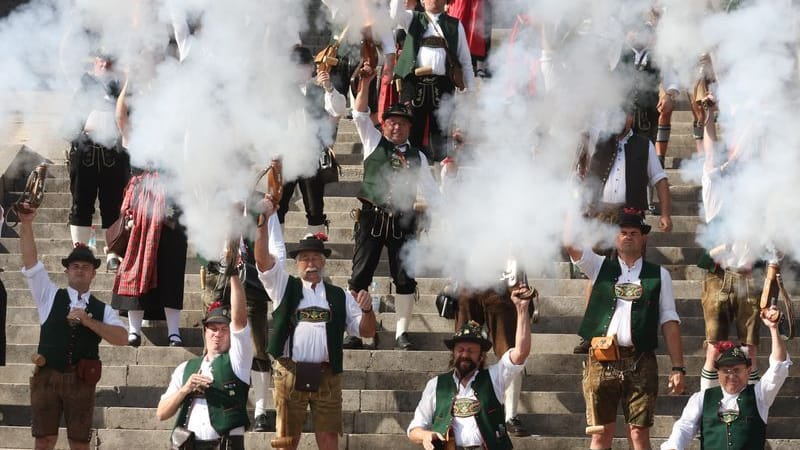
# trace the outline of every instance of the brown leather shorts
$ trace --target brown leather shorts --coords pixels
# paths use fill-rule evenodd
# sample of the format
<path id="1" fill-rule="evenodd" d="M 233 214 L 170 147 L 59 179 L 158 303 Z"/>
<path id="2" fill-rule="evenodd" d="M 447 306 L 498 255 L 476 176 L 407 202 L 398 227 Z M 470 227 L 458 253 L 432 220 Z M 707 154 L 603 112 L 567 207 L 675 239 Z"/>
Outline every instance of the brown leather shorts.
<path id="1" fill-rule="evenodd" d="M 86 383 L 80 380 L 73 369 L 62 373 L 50 368 L 42 368 L 39 372 L 30 378 L 30 391 L 32 414 L 32 436 L 39 437 L 57 435 L 62 413 L 66 425 L 68 439 L 81 442 L 89 442 L 91 438 L 91 429 L 95 399 L 95 385 Z"/>
<path id="2" fill-rule="evenodd" d="M 295 376 L 295 363 L 287 358 L 281 358 L 273 362 L 273 396 L 277 409 L 281 403 L 287 408 L 286 415 L 286 433 L 290 436 L 299 436 L 302 432 L 307 410 L 310 406 L 314 432 L 333 432 L 341 434 L 343 430 L 342 417 L 342 399 L 341 374 L 333 374 L 329 366 L 323 372 L 319 390 L 315 392 L 303 392 L 294 390 Z M 281 428 L 281 414 L 279 410 L 276 421 L 276 430 Z"/>

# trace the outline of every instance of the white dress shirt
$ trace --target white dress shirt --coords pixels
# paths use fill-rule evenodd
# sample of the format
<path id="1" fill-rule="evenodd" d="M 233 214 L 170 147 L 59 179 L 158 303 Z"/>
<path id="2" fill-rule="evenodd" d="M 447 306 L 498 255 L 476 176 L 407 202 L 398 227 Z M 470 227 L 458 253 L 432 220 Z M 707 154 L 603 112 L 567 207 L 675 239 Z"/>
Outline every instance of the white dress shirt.
<path id="1" fill-rule="evenodd" d="M 469 46 L 463 26 L 459 20 L 458 29 L 458 49 L 449 49 L 457 58 L 463 70 L 465 89 L 472 89 L 475 83 Z M 433 74 L 442 76 L 446 74 L 446 52 L 444 48 L 432 48 L 420 46 L 416 59 L 417 67 L 431 67 Z M 408 30 L 414 16 L 414 11 L 404 9 L 404 2 L 400 0 L 391 0 L 390 7 L 390 14 L 395 23 L 404 29 Z M 428 25 L 422 37 L 444 37 L 444 33 L 438 25 L 439 14 L 426 13 L 428 17 Z"/>
<path id="2" fill-rule="evenodd" d="M 626 204 L 626 175 L 625 152 L 624 147 L 633 134 L 632 130 L 622 139 L 618 143 L 619 150 L 613 164 L 603 189 L 601 201 L 605 203 L 618 204 Z M 648 142 L 649 149 L 647 169 L 648 180 L 650 185 L 654 186 L 662 179 L 668 178 L 660 163 L 656 154 L 654 145 L 650 142 Z"/>
<path id="3" fill-rule="evenodd" d="M 513 378 L 524 369 L 525 363 L 516 366 L 510 359 L 510 349 L 494 364 L 489 366 L 488 370 L 495 396 L 500 403 L 504 404 L 506 388 Z M 413 419 L 406 430 L 409 435 L 414 428 L 431 429 L 436 405 L 436 390 L 438 377 L 434 377 L 427 382 L 416 410 Z M 457 446 L 479 446 L 483 444 L 483 439 L 474 416 L 464 418 L 454 417 L 452 425 Z M 458 386 L 457 398 L 469 398 L 477 400 L 477 396 L 472 386 L 478 372 L 476 371 L 464 387 L 453 371 L 453 380 Z M 488 405 L 480 405 L 485 408 Z"/>
<path id="4" fill-rule="evenodd" d="M 669 439 L 660 446 L 661 450 L 682 450 L 688 447 L 695 435 L 699 430 L 702 417 L 705 391 L 700 391 L 691 396 L 680 418 L 675 422 Z M 769 410 L 789 373 L 789 367 L 793 364 L 788 356 L 786 360 L 782 362 L 770 358 L 770 364 L 768 369 L 754 386 L 757 409 L 762 420 L 767 424 Z M 740 393 L 728 394 L 724 391 L 719 410 L 731 410 L 738 411 L 738 405 L 737 400 Z"/>
<path id="5" fill-rule="evenodd" d="M 376 129 L 370 117 L 370 112 L 361 112 L 354 110 L 352 112 L 353 119 L 363 147 L 363 157 L 365 161 L 376 148 L 382 137 L 381 132 Z M 425 198 L 429 205 L 434 203 L 439 200 L 440 196 L 439 190 L 436 182 L 433 177 L 428 161 L 425 155 L 420 150 L 419 155 L 421 163 L 419 169 L 419 175 L 417 179 L 418 194 Z"/>
<path id="6" fill-rule="evenodd" d="M 228 352 L 233 372 L 243 382 L 249 384 L 254 351 L 250 339 L 250 327 L 248 325 L 238 331 L 230 330 L 230 348 Z M 186 427 L 195 433 L 197 440 L 214 440 L 220 437 L 211 424 L 207 402 L 206 398 L 194 398 Z M 169 385 L 165 393 L 160 397 L 162 401 L 180 390 L 184 383 L 183 378 L 187 362 L 183 362 L 172 373 Z M 199 373 L 214 380 L 214 375 L 211 365 L 213 360 L 206 356 L 201 363 Z M 243 435 L 245 430 L 243 426 L 231 430 L 229 435 Z"/>
<path id="7" fill-rule="evenodd" d="M 38 261 L 34 266 L 29 269 L 22 268 L 21 271 L 26 278 L 34 300 L 36 305 L 40 324 L 44 324 L 48 317 L 52 309 L 57 292 L 59 288 L 51 281 L 47 272 L 42 262 Z M 67 287 L 66 289 L 70 299 L 70 308 L 83 309 L 85 310 L 88 306 L 88 302 L 91 294 L 87 291 L 80 296 L 76 290 L 71 287 Z M 102 322 L 109 325 L 127 328 L 121 320 L 115 310 L 108 305 L 105 305 Z M 98 317 L 93 319 L 100 320 Z"/>
<path id="8" fill-rule="evenodd" d="M 631 320 L 632 302 L 618 298 L 615 307 L 615 311 L 610 322 L 606 336 L 616 335 L 620 346 L 629 347 L 634 346 L 631 330 Z M 660 268 L 661 282 L 659 301 L 659 324 L 662 325 L 669 321 L 681 322 L 676 310 L 671 277 L 667 270 L 662 267 Z M 594 284 L 605 258 L 595 253 L 588 247 L 583 249 L 583 257 L 578 261 L 573 261 Z M 643 259 L 639 258 L 632 266 L 627 266 L 623 260 L 619 259 L 621 274 L 618 280 L 619 283 L 631 283 L 641 285 L 640 275 Z"/>
<path id="9" fill-rule="evenodd" d="M 301 321 L 296 325 L 292 339 L 287 340 L 282 355 L 298 362 L 329 362 L 327 339 L 326 323 L 322 322 L 317 323 Z M 273 304 L 273 313 L 281 305 L 289 278 L 283 264 L 275 264 L 272 268 L 264 272 L 259 272 L 259 277 Z M 324 284 L 319 282 L 312 288 L 311 283 L 301 280 L 303 297 L 297 306 L 297 310 L 314 307 L 330 310 L 326 295 Z M 362 311 L 349 291 L 345 289 L 346 322 L 346 330 L 349 335 L 360 337 L 359 329 L 362 316 Z"/>

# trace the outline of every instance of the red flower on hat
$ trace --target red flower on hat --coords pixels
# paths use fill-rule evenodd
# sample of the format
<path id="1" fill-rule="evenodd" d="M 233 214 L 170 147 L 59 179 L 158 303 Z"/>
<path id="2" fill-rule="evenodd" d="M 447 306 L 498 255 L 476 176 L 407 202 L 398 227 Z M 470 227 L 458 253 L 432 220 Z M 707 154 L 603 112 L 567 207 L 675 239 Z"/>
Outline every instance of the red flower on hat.
<path id="1" fill-rule="evenodd" d="M 733 342 L 731 341 L 721 341 L 716 344 L 715 343 L 715 347 L 719 353 L 722 353 L 734 347 L 735 346 Z"/>
<path id="2" fill-rule="evenodd" d="M 323 242 L 329 241 L 328 240 L 328 236 L 323 232 L 318 232 L 314 234 L 313 235 L 314 238 Z"/>
<path id="3" fill-rule="evenodd" d="M 222 304 L 220 301 L 216 301 L 212 303 L 208 306 L 207 313 L 213 310 L 222 306 Z"/>
<path id="4" fill-rule="evenodd" d="M 81 242 L 77 242 L 73 244 L 75 249 L 80 248 L 89 248 L 87 244 Z"/>
<path id="5" fill-rule="evenodd" d="M 626 207 L 622 209 L 625 214 L 636 215 L 638 216 L 643 215 L 643 211 L 636 208 L 630 207 Z"/>

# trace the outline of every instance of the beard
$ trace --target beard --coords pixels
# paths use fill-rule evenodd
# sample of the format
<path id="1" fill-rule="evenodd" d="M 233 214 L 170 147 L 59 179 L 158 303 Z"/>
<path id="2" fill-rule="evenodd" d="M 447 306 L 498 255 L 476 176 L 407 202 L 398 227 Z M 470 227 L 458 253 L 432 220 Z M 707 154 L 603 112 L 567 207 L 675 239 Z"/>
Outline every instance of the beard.
<path id="1" fill-rule="evenodd" d="M 458 358 L 455 362 L 455 366 L 456 370 L 461 378 L 465 377 L 477 368 L 477 363 L 469 358 Z"/>

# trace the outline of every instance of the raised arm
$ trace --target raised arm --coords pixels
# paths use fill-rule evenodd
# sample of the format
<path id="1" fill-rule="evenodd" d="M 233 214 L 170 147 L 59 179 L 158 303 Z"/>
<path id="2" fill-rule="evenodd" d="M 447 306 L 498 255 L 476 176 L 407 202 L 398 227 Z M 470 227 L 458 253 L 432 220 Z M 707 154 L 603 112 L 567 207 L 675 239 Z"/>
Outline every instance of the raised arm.
<path id="1" fill-rule="evenodd" d="M 231 321 L 230 328 L 232 332 L 237 332 L 243 329 L 247 326 L 247 319 L 246 296 L 240 277 L 235 274 L 230 277 L 231 297 Z"/>
<path id="2" fill-rule="evenodd" d="M 530 320 L 528 314 L 530 299 L 523 299 L 518 296 L 528 291 L 528 286 L 520 286 L 512 292 L 511 297 L 516 309 L 517 315 L 517 322 L 514 348 L 512 348 L 509 355 L 512 363 L 516 365 L 524 364 L 530 354 L 531 344 L 531 339 Z"/>
<path id="3" fill-rule="evenodd" d="M 257 268 L 259 272 L 264 272 L 273 268 L 275 264 L 275 257 L 270 253 L 269 246 L 268 221 L 266 218 L 270 217 L 274 210 L 274 205 L 268 195 L 260 204 L 265 218 L 261 224 L 257 229 L 254 245 L 254 256 Z"/>
<path id="4" fill-rule="evenodd" d="M 37 248 L 36 248 L 32 224 L 36 214 L 36 210 L 31 210 L 28 212 L 17 211 L 20 223 L 19 235 L 20 237 L 20 247 L 22 258 L 22 262 L 25 269 L 30 269 L 37 263 L 38 259 Z M 28 203 L 24 203 L 23 206 L 27 207 Z"/>

